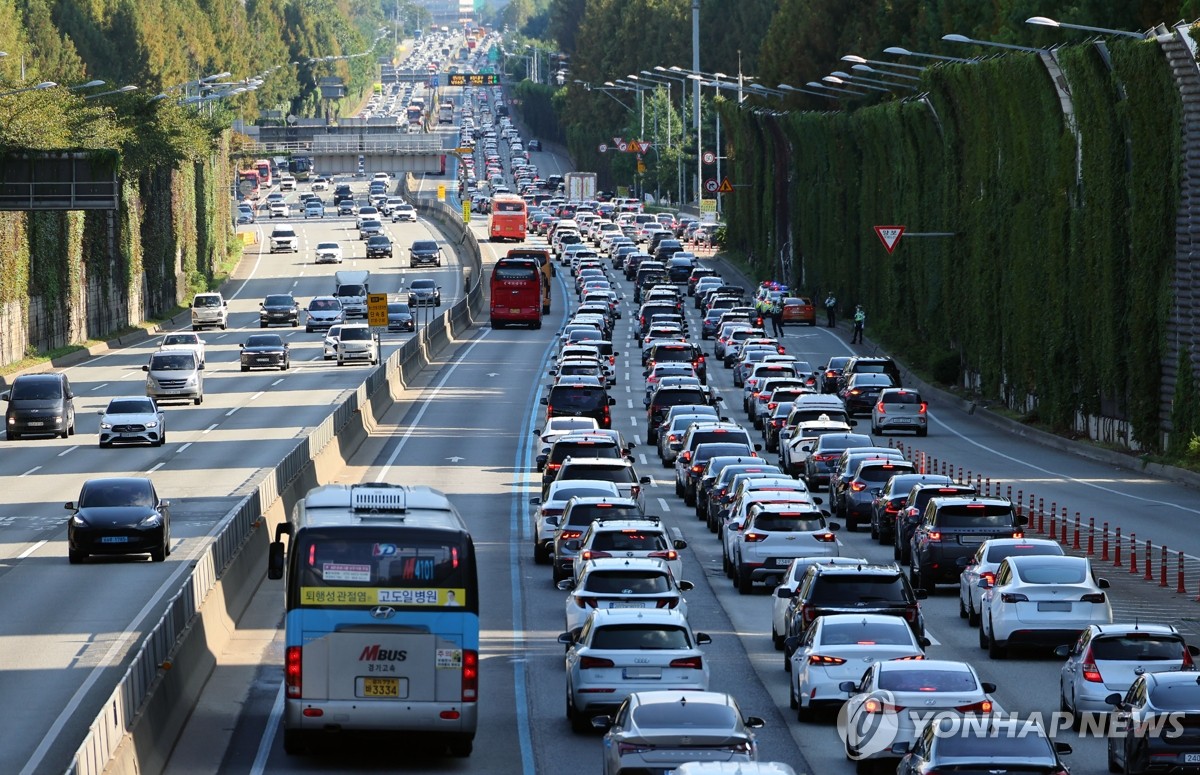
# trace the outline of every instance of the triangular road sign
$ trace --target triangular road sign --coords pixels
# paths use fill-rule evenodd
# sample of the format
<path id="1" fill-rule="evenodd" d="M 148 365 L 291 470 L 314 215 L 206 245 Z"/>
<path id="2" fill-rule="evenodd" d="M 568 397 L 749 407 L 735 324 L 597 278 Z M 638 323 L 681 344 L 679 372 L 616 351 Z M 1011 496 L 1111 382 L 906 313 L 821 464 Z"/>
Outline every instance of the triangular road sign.
<path id="1" fill-rule="evenodd" d="M 901 237 L 905 230 L 905 226 L 901 225 L 881 225 L 873 227 L 876 233 L 884 245 L 889 255 L 893 253 Z"/>
<path id="2" fill-rule="evenodd" d="M 623 138 L 617 137 L 613 137 L 612 139 L 613 145 L 618 146 L 620 146 L 623 141 Z"/>
<path id="3" fill-rule="evenodd" d="M 728 194 L 733 193 L 733 187 L 728 177 L 727 176 L 722 179 L 720 184 L 717 189 L 717 193 L 722 194 Z"/>
<path id="4" fill-rule="evenodd" d="M 638 140 L 629 140 L 627 146 L 627 150 L 631 153 L 641 153 L 641 146 Z"/>

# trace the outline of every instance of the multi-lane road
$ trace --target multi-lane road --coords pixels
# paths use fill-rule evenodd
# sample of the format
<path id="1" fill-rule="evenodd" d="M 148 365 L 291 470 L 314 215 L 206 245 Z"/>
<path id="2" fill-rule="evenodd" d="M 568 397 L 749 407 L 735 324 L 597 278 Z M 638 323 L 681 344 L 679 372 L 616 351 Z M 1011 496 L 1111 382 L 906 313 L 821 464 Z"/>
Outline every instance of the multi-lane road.
<path id="1" fill-rule="evenodd" d="M 442 236 L 423 223 L 384 224 L 396 247 L 393 259 L 367 259 L 352 217 L 290 218 L 300 238 L 300 252 L 270 254 L 268 233 L 281 219 L 267 220 L 265 210 L 256 224 L 240 228 L 258 233 L 234 279 L 222 289 L 229 301 L 230 328 L 203 332 L 207 345 L 204 404 L 172 404 L 166 408 L 169 439 L 164 447 L 97 448 L 98 412 L 113 396 L 144 395 L 144 365 L 158 340 L 114 351 L 66 369 L 76 393 L 77 433 L 68 439 L 5 440 L 0 458 L 0 522 L 5 540 L 0 545 L 0 706 L 10 709 L 0 736 L 0 772 L 61 772 L 147 629 L 159 617 L 221 518 L 307 432 L 321 423 L 339 401 L 363 381 L 367 366 L 341 367 L 323 359 L 323 333 L 305 334 L 302 316 L 299 328 L 273 328 L 291 345 L 291 370 L 240 372 L 238 343 L 257 330 L 259 303 L 267 294 L 291 292 L 304 305 L 312 296 L 333 293 L 333 272 L 339 269 L 370 269 L 373 292 L 396 292 L 413 277 L 435 277 L 443 287 L 444 306 L 463 296 L 463 273 L 452 248 L 445 250 L 450 262 L 437 269 L 407 269 L 407 246 L 415 239 Z M 79 567 L 66 564 L 66 501 L 76 499 L 83 480 L 112 475 L 149 475 L 172 506 L 172 557 L 164 564 L 122 558 L 93 560 Z M 345 259 L 342 265 L 314 265 L 315 244 L 333 239 L 344 245 Z M 412 334 L 384 334 L 384 356 Z M 354 184 L 365 194 L 365 181 Z"/>

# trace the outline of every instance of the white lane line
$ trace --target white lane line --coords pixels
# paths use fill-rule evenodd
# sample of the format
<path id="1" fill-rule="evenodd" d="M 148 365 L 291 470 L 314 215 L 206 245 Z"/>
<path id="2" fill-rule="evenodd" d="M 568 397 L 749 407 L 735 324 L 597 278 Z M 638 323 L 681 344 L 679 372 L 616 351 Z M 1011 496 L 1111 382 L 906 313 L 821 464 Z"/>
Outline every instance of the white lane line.
<path id="1" fill-rule="evenodd" d="M 636 445 L 641 445 L 641 441 L 639 436 L 635 434 L 633 437 L 633 443 Z"/>
<path id="2" fill-rule="evenodd" d="M 630 417 L 632 426 L 633 424 L 635 427 L 637 423 L 637 419 L 634 417 Z"/>
<path id="3" fill-rule="evenodd" d="M 271 383 L 272 387 L 273 386 L 277 385 L 284 381 L 284 378 L 280 378 Z"/>
<path id="4" fill-rule="evenodd" d="M 20 477 L 24 477 L 34 473 L 42 468 L 42 466 L 36 466 L 19 475 Z"/>
<path id="5" fill-rule="evenodd" d="M 108 386 L 109 383 L 103 383 L 101 384 L 96 386 L 90 389 L 89 390 L 90 393 Z"/>
<path id="6" fill-rule="evenodd" d="M 180 447 L 176 450 L 176 454 L 181 453 L 187 449 L 192 446 L 193 442 L 187 442 Z"/>
<path id="7" fill-rule="evenodd" d="M 925 632 L 925 637 L 930 641 L 930 645 L 942 645 L 942 643 L 937 639 L 926 629 Z"/>
<path id="8" fill-rule="evenodd" d="M 235 407 L 226 412 L 225 415 L 227 417 L 231 416 L 235 413 L 241 408 L 239 407 Z"/>
<path id="9" fill-rule="evenodd" d="M 266 392 L 264 391 L 260 391 L 251 396 L 252 397 L 248 400 L 254 400 L 261 396 Z"/>
<path id="10" fill-rule="evenodd" d="M 668 503 L 665 499 L 660 497 L 658 501 L 662 510 L 667 512 L 672 511 Z"/>
<path id="11" fill-rule="evenodd" d="M 164 462 L 160 462 L 155 465 L 149 469 L 146 473 L 153 473 L 158 470 L 162 468 L 165 464 Z"/>
<path id="12" fill-rule="evenodd" d="M 68 448 L 62 452 L 58 453 L 57 457 L 62 457 L 71 452 L 81 447 L 80 445 L 76 445 Z"/>
<path id="13" fill-rule="evenodd" d="M 648 463 L 645 453 L 639 453 L 639 462 L 643 465 L 647 465 Z"/>
<path id="14" fill-rule="evenodd" d="M 228 336 L 230 334 L 226 333 L 222 333 L 222 334 L 215 336 L 215 339 L 222 339 Z"/>
<path id="15" fill-rule="evenodd" d="M 18 555 L 16 559 L 21 560 L 25 559 L 31 555 L 40 548 L 48 543 L 48 539 L 44 539 L 32 545 Z"/>
<path id="16" fill-rule="evenodd" d="M 633 403 L 632 399 L 627 399 L 627 408 L 632 409 L 633 409 Z"/>
<path id="17" fill-rule="evenodd" d="M 219 426 L 215 423 L 206 428 L 203 432 L 202 430 L 202 435 L 208 434 Z"/>

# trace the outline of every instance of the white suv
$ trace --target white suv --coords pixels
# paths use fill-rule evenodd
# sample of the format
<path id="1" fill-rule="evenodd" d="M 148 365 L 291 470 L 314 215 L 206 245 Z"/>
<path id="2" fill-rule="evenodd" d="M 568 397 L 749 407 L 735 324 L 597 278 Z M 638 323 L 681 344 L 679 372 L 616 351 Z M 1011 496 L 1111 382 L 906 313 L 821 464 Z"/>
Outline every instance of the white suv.
<path id="1" fill-rule="evenodd" d="M 577 560 L 573 565 L 573 574 L 577 584 L 585 572 L 589 561 L 607 557 L 659 559 L 663 561 L 676 579 L 681 578 L 682 560 L 679 551 L 688 546 L 677 528 L 673 531 L 674 537 L 668 536 L 667 531 L 657 516 L 638 518 L 599 519 L 592 522 L 579 541 Z"/>
<path id="2" fill-rule="evenodd" d="M 228 310 L 227 303 L 219 292 L 199 293 L 194 297 L 191 308 L 191 324 L 194 332 L 206 327 L 218 327 L 223 330 L 227 329 L 228 321 Z"/>
<path id="3" fill-rule="evenodd" d="M 337 348 L 337 365 L 340 366 L 348 362 L 364 360 L 376 366 L 379 362 L 379 344 L 369 326 L 361 324 L 346 324 L 342 326 Z"/>

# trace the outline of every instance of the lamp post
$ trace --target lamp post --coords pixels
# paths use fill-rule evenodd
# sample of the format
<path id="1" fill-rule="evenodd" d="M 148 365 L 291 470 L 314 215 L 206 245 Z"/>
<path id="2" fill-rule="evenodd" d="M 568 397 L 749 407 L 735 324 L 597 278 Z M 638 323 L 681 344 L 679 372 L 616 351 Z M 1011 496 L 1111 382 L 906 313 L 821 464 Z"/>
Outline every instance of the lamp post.
<path id="1" fill-rule="evenodd" d="M 876 74 L 882 76 L 889 76 L 895 78 L 900 78 L 912 81 L 920 82 L 920 77 L 901 73 L 886 72 L 878 70 L 868 65 L 862 64 L 856 64 L 851 67 L 851 71 L 870 73 Z"/>
<path id="2" fill-rule="evenodd" d="M 1041 26 L 1070 29 L 1129 37 L 1141 40 L 1147 39 L 1151 33 L 1143 33 L 1067 23 L 1060 22 L 1043 16 L 1036 16 L 1028 18 L 1025 23 Z"/>
<path id="3" fill-rule="evenodd" d="M 1005 49 L 1038 54 L 1045 53 L 1045 49 L 998 42 L 973 39 L 963 35 L 953 33 L 942 36 L 942 40 L 950 42 L 971 44 Z"/>
<path id="4" fill-rule="evenodd" d="M 928 69 L 917 65 L 912 65 L 876 60 L 871 60 L 852 54 L 841 56 L 840 60 L 854 64 L 872 64 L 886 67 L 920 71 Z"/>
<path id="5" fill-rule="evenodd" d="M 671 74 L 670 69 L 657 64 L 653 69 L 658 76 L 669 81 L 678 81 L 681 85 L 681 146 L 683 145 L 682 136 L 684 128 L 687 124 L 688 120 L 686 97 L 686 87 L 689 80 L 685 77 Z M 682 169 L 682 151 L 677 157 L 677 176 L 681 202 L 686 201 L 686 181 Z M 699 199 L 699 194 L 697 194 L 697 202 Z"/>
<path id="6" fill-rule="evenodd" d="M 903 47 L 893 46 L 885 49 L 884 53 L 900 56 L 912 56 L 958 63 L 969 63 L 973 64 L 977 60 L 935 54 L 912 51 Z"/>
<path id="7" fill-rule="evenodd" d="M 134 85 L 126 85 L 119 88 L 85 96 L 84 99 L 89 100 L 95 99 L 101 97 L 132 92 L 137 90 L 139 88 Z"/>
<path id="8" fill-rule="evenodd" d="M 58 87 L 57 83 L 49 81 L 45 81 L 32 86 L 23 88 L 0 93 L 0 97 L 5 97 L 22 93 L 39 90 L 43 90 Z"/>
<path id="9" fill-rule="evenodd" d="M 865 92 L 850 90 L 852 89 L 838 88 L 819 81 L 811 81 L 804 84 L 811 88 L 817 88 L 840 93 L 857 97 L 867 96 Z"/>
<path id="10" fill-rule="evenodd" d="M 590 91 L 595 90 L 603 93 L 618 104 L 627 111 L 632 111 L 632 108 L 621 101 L 609 92 L 614 88 L 618 88 L 611 82 L 606 82 L 605 86 L 595 86 L 590 83 L 576 79 L 572 82 L 582 85 L 586 91 Z"/>
<path id="11" fill-rule="evenodd" d="M 823 76 L 822 81 L 844 87 L 847 86 L 852 86 L 873 91 L 886 92 L 890 93 L 890 89 L 859 83 L 850 83 L 848 79 L 845 79 L 836 75 Z"/>
<path id="12" fill-rule="evenodd" d="M 903 84 L 884 80 L 869 78 L 859 75 L 848 73 L 844 71 L 835 71 L 830 75 L 843 79 L 843 81 L 850 81 L 855 85 L 876 84 L 883 87 L 882 91 L 889 91 L 894 87 L 904 88 L 916 91 L 916 87 L 907 84 Z"/>

